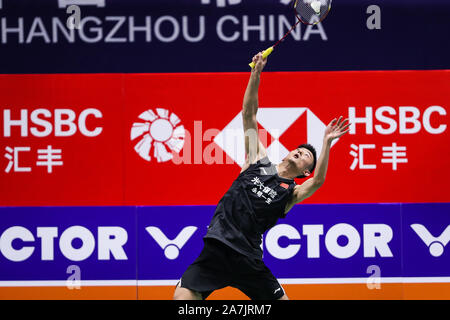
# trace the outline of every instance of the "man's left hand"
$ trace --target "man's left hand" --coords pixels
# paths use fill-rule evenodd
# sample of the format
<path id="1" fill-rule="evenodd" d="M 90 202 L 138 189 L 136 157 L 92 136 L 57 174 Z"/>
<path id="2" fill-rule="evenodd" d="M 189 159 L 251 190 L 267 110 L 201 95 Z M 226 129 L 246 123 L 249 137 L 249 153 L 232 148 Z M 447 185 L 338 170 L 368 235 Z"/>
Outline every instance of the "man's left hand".
<path id="1" fill-rule="evenodd" d="M 348 119 L 346 119 L 342 121 L 343 117 L 341 116 L 340 115 L 339 119 L 334 119 L 330 122 L 326 128 L 324 136 L 324 139 L 330 142 L 334 140 L 335 139 L 339 138 L 348 132 L 349 130 L 350 123 L 348 123 Z"/>

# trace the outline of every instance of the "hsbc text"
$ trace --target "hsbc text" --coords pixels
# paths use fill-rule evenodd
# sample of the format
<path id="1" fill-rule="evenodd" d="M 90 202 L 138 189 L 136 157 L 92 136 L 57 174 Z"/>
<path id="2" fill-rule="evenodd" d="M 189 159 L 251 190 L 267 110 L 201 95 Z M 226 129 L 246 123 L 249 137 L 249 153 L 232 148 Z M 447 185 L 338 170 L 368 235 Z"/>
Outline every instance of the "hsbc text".
<path id="1" fill-rule="evenodd" d="M 436 105 L 426 108 L 422 114 L 420 109 L 414 106 L 401 106 L 396 108 L 389 106 L 381 106 L 375 109 L 369 105 L 364 108 L 348 107 L 348 117 L 351 124 L 349 134 L 355 134 L 358 127 L 360 131 L 365 126 L 365 134 L 373 134 L 374 128 L 377 133 L 385 135 L 394 134 L 397 130 L 401 134 L 414 134 L 419 132 L 423 129 L 430 134 L 442 134 L 447 128 L 446 122 L 444 117 L 447 113 L 445 108 Z M 380 123 L 374 125 L 374 117 Z"/>
<path id="2" fill-rule="evenodd" d="M 50 110 L 41 108 L 31 111 L 26 109 L 22 109 L 12 112 L 11 109 L 3 109 L 3 137 L 10 137 L 15 135 L 17 130 L 21 137 L 28 137 L 29 133 L 33 136 L 38 137 L 46 137 L 52 134 L 58 137 L 66 137 L 75 135 L 78 129 L 81 134 L 87 137 L 95 137 L 101 134 L 103 130 L 102 126 L 94 125 L 87 126 L 87 121 L 92 122 L 91 118 L 103 118 L 102 112 L 99 109 L 89 108 L 82 111 L 77 116 L 76 112 L 70 109 L 58 109 Z M 30 122 L 36 126 L 31 126 L 29 123 Z"/>

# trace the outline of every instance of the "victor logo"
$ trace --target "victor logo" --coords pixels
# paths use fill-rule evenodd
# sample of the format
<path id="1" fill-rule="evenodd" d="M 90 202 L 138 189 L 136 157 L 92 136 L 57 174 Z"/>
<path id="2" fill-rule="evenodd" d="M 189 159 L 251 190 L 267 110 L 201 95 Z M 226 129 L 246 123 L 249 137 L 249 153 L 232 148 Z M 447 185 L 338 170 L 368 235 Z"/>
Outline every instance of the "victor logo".
<path id="1" fill-rule="evenodd" d="M 428 231 L 426 227 L 421 224 L 412 224 L 411 227 L 426 245 L 428 246 L 430 254 L 435 257 L 440 257 L 443 253 L 446 246 L 450 240 L 450 225 L 448 225 L 446 229 L 442 232 L 440 236 L 435 237 Z"/>
<path id="2" fill-rule="evenodd" d="M 165 255 L 167 259 L 174 260 L 179 256 L 179 252 L 195 232 L 198 228 L 194 226 L 187 226 L 177 235 L 175 239 L 171 240 L 167 238 L 165 234 L 157 227 L 150 226 L 145 229 L 150 235 L 163 250 Z"/>

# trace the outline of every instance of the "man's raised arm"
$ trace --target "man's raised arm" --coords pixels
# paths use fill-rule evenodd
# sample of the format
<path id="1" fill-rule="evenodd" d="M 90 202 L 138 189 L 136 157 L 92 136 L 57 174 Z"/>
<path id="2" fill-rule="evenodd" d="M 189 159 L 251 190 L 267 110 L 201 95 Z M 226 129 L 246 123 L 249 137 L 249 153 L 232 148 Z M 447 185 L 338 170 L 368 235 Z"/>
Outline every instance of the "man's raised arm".
<path id="1" fill-rule="evenodd" d="M 346 118 L 343 122 L 342 116 L 337 119 L 333 119 L 326 128 L 324 135 L 322 150 L 318 160 L 314 174 L 314 176 L 306 181 L 302 184 L 295 187 L 292 199 L 285 211 L 286 212 L 290 210 L 292 206 L 302 201 L 312 195 L 315 191 L 321 187 L 325 180 L 327 171 L 330 151 L 332 141 L 342 136 L 348 132 L 348 128 L 350 124 Z"/>
<path id="2" fill-rule="evenodd" d="M 252 70 L 244 96 L 242 114 L 245 139 L 245 146 L 246 162 L 242 170 L 243 171 L 247 168 L 249 164 L 256 162 L 260 158 L 264 157 L 266 153 L 265 149 L 258 139 L 258 130 L 256 116 L 258 109 L 258 92 L 261 73 L 267 62 L 267 59 L 262 59 L 262 53 L 259 53 L 252 58 L 255 66 Z"/>

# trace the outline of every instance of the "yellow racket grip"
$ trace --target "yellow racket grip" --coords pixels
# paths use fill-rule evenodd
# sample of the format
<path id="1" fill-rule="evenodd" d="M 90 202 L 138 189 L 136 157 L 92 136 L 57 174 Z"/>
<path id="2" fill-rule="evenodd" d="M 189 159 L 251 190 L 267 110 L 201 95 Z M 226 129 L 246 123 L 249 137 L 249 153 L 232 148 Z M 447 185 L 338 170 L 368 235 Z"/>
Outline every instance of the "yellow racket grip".
<path id="1" fill-rule="evenodd" d="M 273 52 L 274 48 L 273 47 L 269 47 L 271 48 L 266 49 L 263 53 L 262 56 L 264 60 L 266 58 Z M 248 65 L 253 69 L 255 67 L 255 63 L 253 62 L 252 62 Z"/>

